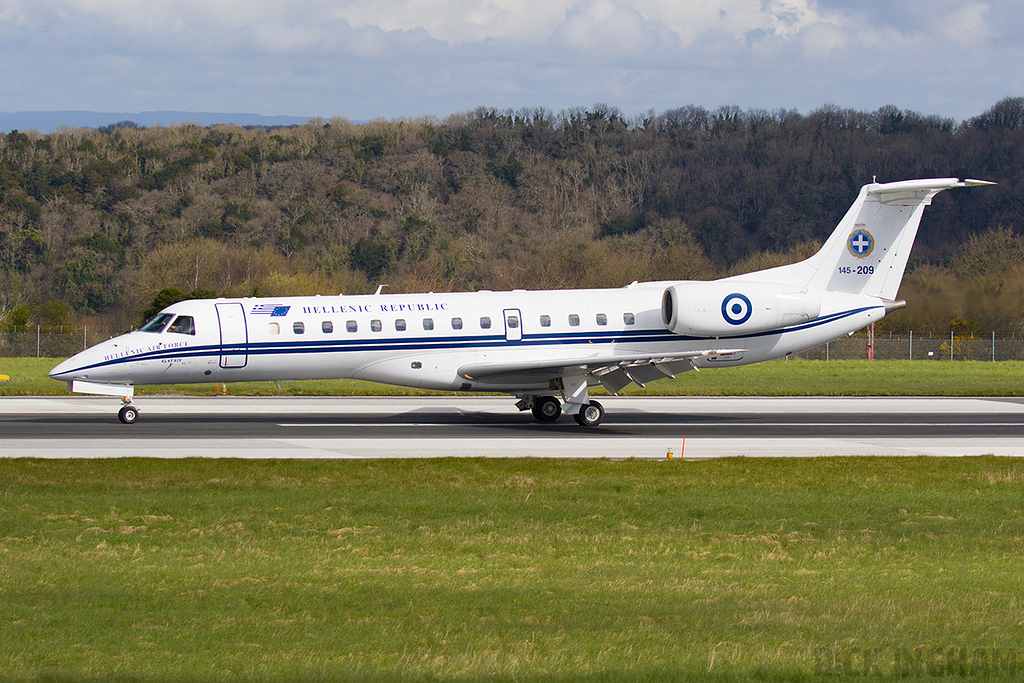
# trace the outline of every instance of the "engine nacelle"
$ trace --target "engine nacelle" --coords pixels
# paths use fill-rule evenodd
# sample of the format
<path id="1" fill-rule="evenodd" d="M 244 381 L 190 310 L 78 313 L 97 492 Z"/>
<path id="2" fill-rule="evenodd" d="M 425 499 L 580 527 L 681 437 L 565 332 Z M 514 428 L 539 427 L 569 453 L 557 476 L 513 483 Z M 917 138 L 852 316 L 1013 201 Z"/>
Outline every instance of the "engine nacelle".
<path id="1" fill-rule="evenodd" d="M 821 306 L 820 294 L 774 283 L 739 281 L 684 282 L 668 287 L 663 294 L 662 311 L 665 326 L 676 334 L 719 337 L 743 335 L 777 329 L 813 319 L 819 315 Z"/>

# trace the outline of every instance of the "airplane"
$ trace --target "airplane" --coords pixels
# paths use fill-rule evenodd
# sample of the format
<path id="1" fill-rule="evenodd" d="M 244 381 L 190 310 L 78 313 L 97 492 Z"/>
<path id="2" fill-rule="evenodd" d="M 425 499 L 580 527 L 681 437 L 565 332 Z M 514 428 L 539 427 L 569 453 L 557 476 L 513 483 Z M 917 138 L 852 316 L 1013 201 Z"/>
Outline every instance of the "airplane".
<path id="1" fill-rule="evenodd" d="M 589 394 L 590 387 L 602 386 L 610 393 L 693 370 L 744 365 L 784 357 L 850 334 L 907 305 L 896 297 L 925 206 L 943 190 L 995 184 L 986 181 L 940 178 L 864 184 L 853 204 L 816 255 L 797 263 L 710 281 L 636 282 L 618 289 L 391 294 L 319 296 L 192 300 L 172 304 L 135 330 L 97 344 L 52 368 L 49 377 L 68 383 L 68 391 L 121 397 L 120 422 L 134 424 L 139 414 L 132 400 L 137 385 L 349 378 L 402 386 L 461 392 L 497 392 L 515 395 L 520 411 L 530 410 L 539 422 L 553 422 L 566 412 L 585 428 L 601 424 L 605 411 Z"/>

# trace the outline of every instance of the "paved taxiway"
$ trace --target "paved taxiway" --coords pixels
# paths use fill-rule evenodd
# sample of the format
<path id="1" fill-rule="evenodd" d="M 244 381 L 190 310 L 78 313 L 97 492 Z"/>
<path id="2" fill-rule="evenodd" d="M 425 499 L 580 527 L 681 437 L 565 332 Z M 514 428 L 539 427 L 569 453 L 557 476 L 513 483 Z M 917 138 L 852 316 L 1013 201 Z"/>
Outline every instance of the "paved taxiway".
<path id="1" fill-rule="evenodd" d="M 414 457 L 558 457 L 665 458 L 668 452 L 690 459 L 736 456 L 761 457 L 801 457 L 855 455 L 981 455 L 1024 456 L 1024 399 L 978 398 L 898 398 L 822 397 L 800 398 L 662 397 L 601 398 L 608 414 L 602 426 L 586 430 L 565 415 L 554 424 L 538 424 L 529 413 L 518 413 L 509 397 L 410 398 L 406 397 L 138 397 L 139 422 L 124 426 L 116 420 L 117 401 L 108 398 L 72 397 L 0 398 L 0 457 L 118 457 L 359 458 Z"/>

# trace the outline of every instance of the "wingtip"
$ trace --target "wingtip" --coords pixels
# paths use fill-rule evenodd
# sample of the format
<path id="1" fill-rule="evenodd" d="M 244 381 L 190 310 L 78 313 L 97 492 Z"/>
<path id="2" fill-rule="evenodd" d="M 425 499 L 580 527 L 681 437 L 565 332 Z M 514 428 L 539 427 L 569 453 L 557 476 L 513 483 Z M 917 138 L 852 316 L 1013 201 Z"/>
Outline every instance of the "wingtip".
<path id="1" fill-rule="evenodd" d="M 997 185 L 998 183 L 990 181 L 979 180 L 975 179 L 966 179 L 962 181 L 962 186 L 967 187 L 982 186 Z"/>

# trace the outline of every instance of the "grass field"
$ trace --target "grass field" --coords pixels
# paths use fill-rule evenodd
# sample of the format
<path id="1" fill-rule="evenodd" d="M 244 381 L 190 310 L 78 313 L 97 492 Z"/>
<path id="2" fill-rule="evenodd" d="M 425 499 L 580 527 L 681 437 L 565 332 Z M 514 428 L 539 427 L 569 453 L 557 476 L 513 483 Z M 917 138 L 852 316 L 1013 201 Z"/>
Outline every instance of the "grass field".
<path id="1" fill-rule="evenodd" d="M 119 680 L 561 681 L 784 680 L 1018 680 L 1024 669 L 1024 571 L 1024 468 L 1005 458 L 824 458 L 792 460 L 643 461 L 439 460 L 432 461 L 0 460 L 0 680 L 93 681 Z"/>
<path id="2" fill-rule="evenodd" d="M 656 381 L 643 388 L 633 385 L 623 391 L 624 395 L 854 395 L 1024 396 L 1024 361 L 985 362 L 981 361 L 871 361 L 863 360 L 829 361 L 778 360 L 749 366 L 684 373 L 676 378 Z M 270 382 L 230 384 L 227 393 L 234 395 L 426 395 L 434 392 L 346 380 L 285 382 L 280 391 Z M 53 395 L 66 393 L 66 385 L 48 378 L 47 373 L 60 359 L 13 358 L 0 360 L 0 375 L 9 375 L 12 381 L 0 383 L 0 395 Z M 217 389 L 211 384 L 141 387 L 136 390 L 139 395 L 169 394 L 213 395 Z"/>

